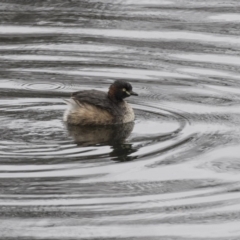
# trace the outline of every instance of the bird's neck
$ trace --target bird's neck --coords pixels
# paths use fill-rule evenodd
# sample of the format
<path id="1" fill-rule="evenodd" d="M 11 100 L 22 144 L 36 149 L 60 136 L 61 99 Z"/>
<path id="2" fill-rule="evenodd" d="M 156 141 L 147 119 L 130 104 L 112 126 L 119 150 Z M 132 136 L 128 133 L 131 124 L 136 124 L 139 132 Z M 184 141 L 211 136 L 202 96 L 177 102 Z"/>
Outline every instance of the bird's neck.
<path id="1" fill-rule="evenodd" d="M 121 97 L 119 93 L 118 95 L 116 89 L 112 88 L 110 88 L 108 94 L 108 98 L 112 101 L 116 103 L 120 103 L 124 101 L 123 100 L 122 95 Z"/>

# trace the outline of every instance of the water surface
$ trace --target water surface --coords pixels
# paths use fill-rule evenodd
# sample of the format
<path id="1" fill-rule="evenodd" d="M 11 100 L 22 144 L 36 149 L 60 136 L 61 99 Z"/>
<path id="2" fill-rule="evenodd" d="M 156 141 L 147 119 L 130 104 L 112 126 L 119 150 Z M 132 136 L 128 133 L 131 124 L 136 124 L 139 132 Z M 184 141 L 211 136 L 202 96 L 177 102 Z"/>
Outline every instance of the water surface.
<path id="1" fill-rule="evenodd" d="M 7 0 L 1 1 L 0 52 L 1 70 L 0 79 L 0 186 L 0 235 L 2 239 L 99 239 L 201 240 L 205 239 L 236 240 L 240 238 L 240 159 L 240 71 L 239 2 L 235 0 L 213 0 L 209 1 L 185 0 L 148 1 L 144 0 L 106 1 L 46 1 Z M 67 127 L 61 119 L 66 106 L 62 100 L 68 98 L 72 91 L 94 89 L 106 91 L 111 83 L 118 79 L 128 80 L 139 95 L 128 99 L 136 114 L 136 122 L 123 126 L 108 128 L 85 128 Z"/>

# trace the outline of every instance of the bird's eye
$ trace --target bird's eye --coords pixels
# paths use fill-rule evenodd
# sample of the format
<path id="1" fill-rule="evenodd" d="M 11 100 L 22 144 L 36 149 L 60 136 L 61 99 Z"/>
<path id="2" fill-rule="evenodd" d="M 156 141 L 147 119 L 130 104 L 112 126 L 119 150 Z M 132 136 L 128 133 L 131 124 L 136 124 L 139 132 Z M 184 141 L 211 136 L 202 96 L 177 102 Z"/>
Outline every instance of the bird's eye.
<path id="1" fill-rule="evenodd" d="M 126 92 L 126 90 L 127 89 L 123 88 L 122 91 Z"/>

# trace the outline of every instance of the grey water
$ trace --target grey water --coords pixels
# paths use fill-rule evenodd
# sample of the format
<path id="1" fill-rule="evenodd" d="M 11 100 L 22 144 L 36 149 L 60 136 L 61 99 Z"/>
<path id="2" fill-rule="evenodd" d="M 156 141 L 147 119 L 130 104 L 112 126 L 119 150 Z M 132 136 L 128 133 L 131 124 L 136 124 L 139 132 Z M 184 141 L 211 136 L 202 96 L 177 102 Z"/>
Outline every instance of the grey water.
<path id="1" fill-rule="evenodd" d="M 187 240 L 236 240 L 240 239 L 240 26 L 240 2 L 236 0 L 161 0 L 82 0 L 56 1 L 0 0 L 0 198 L 0 239 L 72 239 Z M 63 124 L 62 117 L 66 106 L 63 101 L 74 91 L 92 89 L 107 91 L 110 84 L 119 78 L 129 81 L 139 96 L 126 99 L 134 107 L 136 122 L 122 126 L 99 128 L 70 127 Z"/>

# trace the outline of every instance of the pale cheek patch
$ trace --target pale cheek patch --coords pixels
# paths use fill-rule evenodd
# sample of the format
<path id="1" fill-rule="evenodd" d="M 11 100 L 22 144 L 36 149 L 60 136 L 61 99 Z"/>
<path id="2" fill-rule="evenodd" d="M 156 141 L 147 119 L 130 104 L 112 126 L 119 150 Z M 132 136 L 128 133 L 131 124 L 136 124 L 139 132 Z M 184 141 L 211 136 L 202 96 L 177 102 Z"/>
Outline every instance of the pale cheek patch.
<path id="1" fill-rule="evenodd" d="M 123 92 L 127 92 L 125 93 L 130 96 L 131 94 L 124 88 L 122 90 Z"/>

